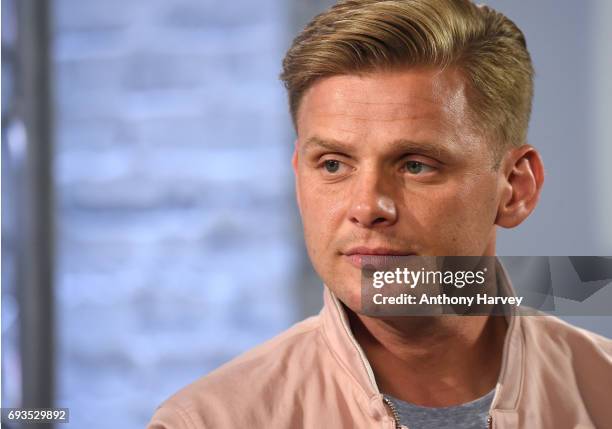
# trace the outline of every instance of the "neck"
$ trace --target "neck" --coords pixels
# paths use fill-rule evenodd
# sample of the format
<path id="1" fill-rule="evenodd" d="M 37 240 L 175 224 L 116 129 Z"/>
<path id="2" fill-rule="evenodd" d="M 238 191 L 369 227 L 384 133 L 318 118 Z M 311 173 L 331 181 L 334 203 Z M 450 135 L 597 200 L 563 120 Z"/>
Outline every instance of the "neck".
<path id="1" fill-rule="evenodd" d="M 442 316 L 375 318 L 355 313 L 347 309 L 353 333 L 363 349 L 373 369 L 381 392 L 414 404 L 433 407 L 443 407 L 465 403 L 483 396 L 495 387 L 500 370 L 505 334 L 507 326 L 504 316 Z"/>

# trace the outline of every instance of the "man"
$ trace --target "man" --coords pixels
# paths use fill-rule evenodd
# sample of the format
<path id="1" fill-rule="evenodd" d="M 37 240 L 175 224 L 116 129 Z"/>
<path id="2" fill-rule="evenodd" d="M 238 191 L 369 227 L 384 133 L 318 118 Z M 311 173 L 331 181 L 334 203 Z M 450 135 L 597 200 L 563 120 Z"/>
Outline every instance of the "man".
<path id="1" fill-rule="evenodd" d="M 612 427 L 609 399 L 612 385 L 611 341 L 546 316 L 504 317 L 499 316 L 373 317 L 362 312 L 360 280 L 365 261 L 397 256 L 420 255 L 495 256 L 496 227 L 513 228 L 526 219 L 537 204 L 544 178 L 541 156 L 525 142 L 532 100 L 533 70 L 523 34 L 510 20 L 489 8 L 476 6 L 467 0 L 345 0 L 315 18 L 295 40 L 284 60 L 282 78 L 286 84 L 297 137 L 293 159 L 297 195 L 309 257 L 326 286 L 322 311 L 180 391 L 157 409 L 149 428 L 389 428 L 400 427 L 423 428 L 571 428 Z M 502 286 L 510 287 L 502 269 L 497 275 Z"/>

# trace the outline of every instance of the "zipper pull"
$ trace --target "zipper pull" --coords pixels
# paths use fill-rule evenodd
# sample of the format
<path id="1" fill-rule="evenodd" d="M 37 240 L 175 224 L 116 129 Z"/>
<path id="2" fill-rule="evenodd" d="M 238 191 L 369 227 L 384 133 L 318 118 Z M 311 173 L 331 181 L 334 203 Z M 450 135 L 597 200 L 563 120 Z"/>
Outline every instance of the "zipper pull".
<path id="1" fill-rule="evenodd" d="M 488 415 L 487 420 L 487 427 L 488 429 L 492 429 L 493 425 L 492 426 L 493 420 L 491 415 Z"/>

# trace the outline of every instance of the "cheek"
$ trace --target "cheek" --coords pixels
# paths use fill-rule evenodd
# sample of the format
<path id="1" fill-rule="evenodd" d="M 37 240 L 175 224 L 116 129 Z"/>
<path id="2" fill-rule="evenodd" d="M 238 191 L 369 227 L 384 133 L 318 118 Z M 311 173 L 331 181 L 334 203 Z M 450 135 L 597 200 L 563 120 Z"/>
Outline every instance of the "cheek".
<path id="1" fill-rule="evenodd" d="M 324 183 L 321 178 L 319 173 L 304 168 L 300 175 L 299 184 L 300 203 L 306 217 L 313 217 L 321 223 L 326 223 L 330 220 L 335 218 L 339 215 L 349 196 L 347 192 L 349 187 L 343 183 Z"/>
<path id="2" fill-rule="evenodd" d="M 416 198 L 412 196 L 413 201 L 420 201 L 419 205 L 413 204 L 412 212 L 417 219 L 416 223 L 422 226 L 421 235 L 428 252 L 439 254 L 474 254 L 479 252 L 487 242 L 494 225 L 496 211 L 495 196 L 496 189 L 493 181 L 476 181 L 449 186 L 449 184 L 423 194 Z"/>
<path id="3" fill-rule="evenodd" d="M 495 220 L 497 211 L 495 201 L 495 187 L 487 186 L 488 183 L 470 189 L 463 198 L 463 204 L 458 204 L 457 211 L 462 214 L 457 220 L 455 227 L 457 232 L 456 236 L 464 243 L 465 247 L 462 251 L 466 254 L 480 254 L 488 243 L 495 228 Z"/>
<path id="4" fill-rule="evenodd" d="M 311 181 L 305 180 L 300 182 L 299 191 L 299 201 L 306 242 L 311 251 L 316 251 L 320 249 L 328 247 L 333 238 L 334 231 L 337 231 L 339 224 L 342 222 L 345 197 L 337 189 L 332 192 L 331 187 L 316 184 Z"/>

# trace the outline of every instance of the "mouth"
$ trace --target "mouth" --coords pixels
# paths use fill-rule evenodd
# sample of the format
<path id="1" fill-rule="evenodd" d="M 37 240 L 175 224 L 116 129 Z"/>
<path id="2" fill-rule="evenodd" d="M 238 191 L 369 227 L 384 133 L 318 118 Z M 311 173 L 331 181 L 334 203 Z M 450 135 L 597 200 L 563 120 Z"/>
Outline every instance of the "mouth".
<path id="1" fill-rule="evenodd" d="M 414 253 L 393 249 L 378 247 L 379 248 L 357 247 L 342 253 L 344 258 L 353 266 L 359 269 L 368 268 L 366 269 L 378 270 L 393 269 L 401 265 L 402 262 L 406 260 L 407 257 L 417 255 Z"/>

